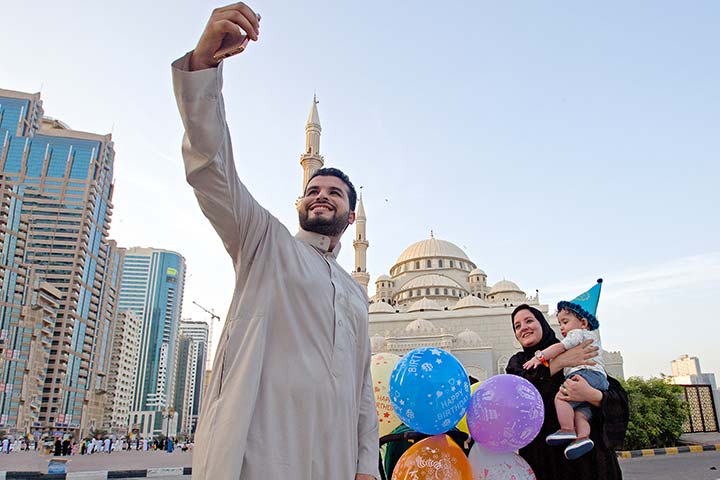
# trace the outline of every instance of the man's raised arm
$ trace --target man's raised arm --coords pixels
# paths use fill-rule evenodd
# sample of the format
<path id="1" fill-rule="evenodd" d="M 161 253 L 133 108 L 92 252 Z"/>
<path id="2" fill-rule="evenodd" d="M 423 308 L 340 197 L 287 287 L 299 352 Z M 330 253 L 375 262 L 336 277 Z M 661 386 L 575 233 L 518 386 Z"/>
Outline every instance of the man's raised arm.
<path id="1" fill-rule="evenodd" d="M 270 217 L 267 211 L 258 205 L 238 178 L 234 162 L 230 138 L 226 122 L 222 92 L 222 68 L 219 61 L 214 58 L 218 52 L 243 42 L 246 36 L 253 40 L 257 40 L 259 24 L 257 15 L 246 5 L 239 3 L 214 10 L 194 51 L 175 61 L 172 70 L 174 90 L 179 111 L 185 128 L 182 149 L 187 179 L 194 189 L 202 210 L 222 239 L 226 249 L 237 266 L 243 251 L 260 241 Z"/>

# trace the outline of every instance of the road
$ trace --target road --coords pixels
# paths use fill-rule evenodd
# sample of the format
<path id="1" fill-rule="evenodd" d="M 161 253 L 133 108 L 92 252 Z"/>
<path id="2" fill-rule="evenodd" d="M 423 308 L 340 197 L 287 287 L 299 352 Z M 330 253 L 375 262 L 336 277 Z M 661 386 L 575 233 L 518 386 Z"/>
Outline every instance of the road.
<path id="1" fill-rule="evenodd" d="M 624 480 L 677 480 L 681 479 L 704 480 L 720 480 L 720 451 L 709 451 L 700 453 L 688 453 L 647 457 L 641 457 L 630 459 L 620 459 L 620 464 Z"/>
<path id="2" fill-rule="evenodd" d="M 667 455 L 619 460 L 624 480 L 675 480 L 682 479 L 705 480 L 720 480 L 720 452 L 710 451 L 699 453 L 687 453 L 675 455 Z M 191 466 L 191 453 L 178 452 L 171 454 L 160 452 L 116 452 L 112 454 L 95 454 L 87 456 L 73 456 L 68 468 L 69 472 L 112 470 L 144 469 L 158 467 L 170 467 Z M 46 472 L 48 457 L 29 452 L 22 452 L 14 454 L 0 456 L 0 471 L 35 471 Z M 161 477 L 166 480 L 189 480 L 189 476 Z"/>

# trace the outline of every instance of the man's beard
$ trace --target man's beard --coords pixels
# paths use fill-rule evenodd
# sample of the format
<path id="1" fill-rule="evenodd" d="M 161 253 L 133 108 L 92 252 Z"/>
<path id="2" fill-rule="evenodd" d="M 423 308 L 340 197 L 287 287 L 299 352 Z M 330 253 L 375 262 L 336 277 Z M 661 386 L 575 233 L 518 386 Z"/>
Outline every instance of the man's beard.
<path id="1" fill-rule="evenodd" d="M 342 234 L 349 224 L 349 212 L 345 213 L 336 213 L 331 219 L 327 219 L 317 216 L 311 219 L 307 210 L 299 212 L 299 222 L 302 229 L 308 231 L 332 237 Z"/>

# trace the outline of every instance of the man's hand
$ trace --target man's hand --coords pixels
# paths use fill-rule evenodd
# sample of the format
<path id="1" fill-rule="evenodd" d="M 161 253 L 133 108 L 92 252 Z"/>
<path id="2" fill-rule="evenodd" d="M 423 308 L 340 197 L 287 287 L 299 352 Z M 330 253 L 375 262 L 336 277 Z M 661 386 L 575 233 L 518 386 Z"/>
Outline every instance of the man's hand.
<path id="1" fill-rule="evenodd" d="M 241 2 L 215 9 L 210 18 L 190 59 L 190 70 L 193 71 L 216 67 L 220 62 L 213 57 L 217 52 L 225 48 L 241 44 L 246 36 L 257 42 L 259 33 L 259 19 L 255 12 L 242 2 Z"/>
<path id="2" fill-rule="evenodd" d="M 376 477 L 366 474 L 356 474 L 355 480 L 376 480 Z"/>

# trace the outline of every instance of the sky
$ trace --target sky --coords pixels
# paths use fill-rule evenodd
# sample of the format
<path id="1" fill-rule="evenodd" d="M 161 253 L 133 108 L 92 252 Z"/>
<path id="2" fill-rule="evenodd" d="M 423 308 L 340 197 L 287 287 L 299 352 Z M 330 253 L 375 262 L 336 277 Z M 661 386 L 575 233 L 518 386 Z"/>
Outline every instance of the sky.
<path id="1" fill-rule="evenodd" d="M 719 374 L 717 304 L 720 287 L 720 97 L 717 46 L 720 42 L 720 3 L 709 1 L 566 2 L 406 1 L 258 1 L 249 5 L 262 14 L 260 41 L 225 63 L 223 89 L 238 171 L 255 198 L 292 230 L 298 225 L 293 203 L 301 191 L 305 123 L 316 92 L 322 128 L 321 152 L 327 165 L 344 169 L 362 190 L 367 214 L 368 268 L 372 280 L 388 271 L 404 248 L 433 234 L 458 245 L 488 274 L 488 283 L 509 279 L 553 309 L 558 300 L 574 298 L 601 277 L 605 280 L 598 312 L 605 349 L 622 351 L 626 376 L 653 376 L 670 372 L 670 362 L 684 353 L 699 357 L 703 371 Z M 172 92 L 169 63 L 194 47 L 215 4 L 207 1 L 97 2 L 12 2 L 2 7 L 0 88 L 42 93 L 45 112 L 78 130 L 112 134 L 116 149 L 114 211 L 110 235 L 122 246 L 148 246 L 179 251 L 188 261 L 183 318 L 210 319 L 192 300 L 224 316 L 232 297 L 233 273 L 229 257 L 201 212 L 184 177 L 180 152 L 182 128 Z M 349 235 L 339 261 L 352 270 L 354 258 Z"/>

